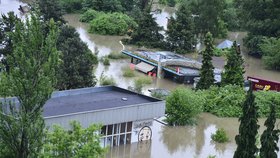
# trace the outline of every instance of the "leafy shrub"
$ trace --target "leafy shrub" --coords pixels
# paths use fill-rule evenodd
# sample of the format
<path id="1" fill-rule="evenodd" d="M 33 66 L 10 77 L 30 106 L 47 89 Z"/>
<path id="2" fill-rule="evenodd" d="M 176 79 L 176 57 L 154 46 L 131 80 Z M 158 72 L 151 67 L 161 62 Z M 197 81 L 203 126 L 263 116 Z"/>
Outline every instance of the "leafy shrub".
<path id="1" fill-rule="evenodd" d="M 80 21 L 83 22 L 89 22 L 98 17 L 100 15 L 105 13 L 103 12 L 99 12 L 95 10 L 91 9 L 88 10 L 81 15 L 80 17 Z"/>
<path id="2" fill-rule="evenodd" d="M 241 107 L 242 107 L 244 99 L 245 99 L 245 92 L 242 87 L 232 85 L 228 85 L 224 87 L 218 87 L 214 86 L 209 89 L 204 91 L 198 92 L 196 93 L 204 93 L 199 96 L 204 96 L 206 100 L 205 104 L 204 105 L 204 110 L 205 112 L 209 112 L 217 116 L 222 117 L 238 117 L 241 115 L 242 111 Z"/>
<path id="3" fill-rule="evenodd" d="M 100 85 L 104 86 L 107 85 L 116 85 L 116 83 L 113 77 L 112 76 L 110 77 L 105 76 L 104 77 L 103 72 L 100 77 Z"/>
<path id="4" fill-rule="evenodd" d="M 240 87 L 238 86 L 228 85 L 224 87 L 216 87 L 214 86 L 207 90 L 203 91 L 197 91 L 198 94 L 203 100 L 205 97 L 206 101 L 204 105 L 204 112 L 208 112 L 220 117 L 237 117 L 241 116 L 242 112 L 242 108 L 245 97 L 246 92 Z M 254 92 L 256 96 L 255 101 L 259 109 L 258 108 L 258 113 L 259 117 L 267 117 L 270 111 L 269 107 L 269 103 L 273 100 L 275 100 L 278 107 L 277 109 L 276 107 L 276 114 L 277 118 L 280 118 L 280 94 L 279 92 L 269 91 L 256 91 L 258 92 Z"/>
<path id="5" fill-rule="evenodd" d="M 167 95 L 164 94 L 159 92 L 153 92 L 152 91 L 151 96 L 158 99 L 165 100 L 167 96 Z"/>
<path id="6" fill-rule="evenodd" d="M 267 68 L 277 70 L 279 71 L 280 69 L 280 39 L 274 38 L 264 38 L 261 45 L 260 43 L 259 45 L 263 54 L 262 60 L 263 60 Z"/>
<path id="7" fill-rule="evenodd" d="M 129 30 L 133 30 L 137 25 L 135 21 L 127 15 L 122 13 L 110 13 L 106 14 L 102 14 L 90 22 L 90 27 L 89 32 L 91 33 L 95 33 L 105 35 L 125 35 L 128 31 Z"/>
<path id="8" fill-rule="evenodd" d="M 135 80 L 134 83 L 134 87 L 129 87 L 129 89 L 133 91 L 138 93 L 142 93 L 142 89 L 144 86 L 152 83 L 152 79 L 151 78 L 147 76 L 142 76 L 144 77 L 141 77 Z"/>
<path id="9" fill-rule="evenodd" d="M 123 69 L 123 76 L 126 77 L 135 77 L 135 71 L 130 69 L 131 68 L 127 67 Z"/>
<path id="10" fill-rule="evenodd" d="M 203 98 L 193 91 L 189 89 L 183 88 L 178 88 L 171 92 L 171 93 L 166 99 L 166 121 L 171 125 L 181 125 L 194 124 L 196 119 L 197 115 L 202 112 L 202 108 L 205 101 Z"/>
<path id="11" fill-rule="evenodd" d="M 103 64 L 107 66 L 110 65 L 110 61 L 108 57 L 104 57 L 103 59 L 102 57 Z"/>
<path id="12" fill-rule="evenodd" d="M 126 59 L 130 57 L 119 52 L 111 52 L 108 56 L 108 58 L 113 59 Z"/>
<path id="13" fill-rule="evenodd" d="M 217 130 L 216 133 L 211 135 L 211 139 L 216 142 L 221 143 L 223 143 L 229 141 L 229 139 L 224 129 L 222 128 L 221 128 Z"/>
<path id="14" fill-rule="evenodd" d="M 271 91 L 258 91 L 256 92 L 255 93 L 256 97 L 255 101 L 258 107 L 259 108 L 258 113 L 260 117 L 267 117 L 269 115 L 270 111 L 270 102 L 272 102 L 274 100 L 276 107 L 276 117 L 279 118 L 280 118 L 280 94 L 279 92 Z"/>

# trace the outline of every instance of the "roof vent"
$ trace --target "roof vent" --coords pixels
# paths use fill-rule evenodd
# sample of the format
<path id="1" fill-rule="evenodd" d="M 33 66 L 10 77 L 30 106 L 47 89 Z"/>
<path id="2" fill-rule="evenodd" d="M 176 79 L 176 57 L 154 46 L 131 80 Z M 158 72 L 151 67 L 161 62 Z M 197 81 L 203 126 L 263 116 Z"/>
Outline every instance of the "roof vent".
<path id="1" fill-rule="evenodd" d="M 123 101 L 127 101 L 128 99 L 124 97 L 122 99 Z"/>

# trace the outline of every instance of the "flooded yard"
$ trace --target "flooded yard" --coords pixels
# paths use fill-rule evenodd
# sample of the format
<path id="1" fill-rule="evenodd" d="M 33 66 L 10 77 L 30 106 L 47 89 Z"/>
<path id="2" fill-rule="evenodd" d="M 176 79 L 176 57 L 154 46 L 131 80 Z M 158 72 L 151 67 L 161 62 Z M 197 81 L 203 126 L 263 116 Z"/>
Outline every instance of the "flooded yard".
<path id="1" fill-rule="evenodd" d="M 197 126 L 173 127 L 165 126 L 158 122 L 154 121 L 152 129 L 153 133 L 152 140 L 140 143 L 110 148 L 106 157 L 113 158 L 171 158 L 194 157 L 205 158 L 212 154 L 219 158 L 227 158 L 233 156 L 236 146 L 234 138 L 238 131 L 239 124 L 237 118 L 219 118 L 210 114 L 204 113 L 200 117 Z M 113 51 L 118 53 L 123 49 L 119 42 L 124 37 L 118 36 L 106 36 L 91 34 L 87 33 L 87 24 L 79 22 L 79 15 L 75 14 L 64 15 L 70 26 L 74 26 L 79 33 L 82 40 L 87 43 L 93 53 L 96 46 L 99 50 L 98 57 L 103 57 Z M 130 59 L 123 59 L 121 60 L 110 60 L 111 64 L 108 66 L 104 66 L 100 61 L 94 72 L 97 79 L 99 79 L 102 73 L 107 76 L 111 76 L 115 79 L 117 86 L 125 88 L 129 86 L 133 86 L 134 78 L 126 78 L 122 76 L 122 69 L 129 66 Z M 280 82 L 280 72 L 273 71 L 265 69 L 263 64 L 260 59 L 253 58 L 245 53 L 243 53 L 245 64 L 246 76 L 248 75 L 263 78 Z M 147 88 L 163 88 L 171 90 L 179 86 L 186 86 L 191 87 L 191 85 L 181 85 L 170 80 L 154 78 L 152 84 L 144 87 L 144 93 L 148 95 Z M 14 11 L 21 17 L 18 10 L 19 5 L 25 5 L 23 2 L 15 0 L 0 0 L 0 13 L 6 13 L 9 11 Z M 221 144 L 212 142 L 211 139 L 211 134 L 215 132 L 217 128 L 224 128 L 230 139 L 228 143 Z M 165 28 L 167 23 L 167 17 L 174 13 L 174 9 L 167 8 L 163 8 L 162 13 L 155 15 L 159 24 Z M 229 34 L 229 40 L 235 40 L 242 45 L 242 39 L 246 33 L 242 32 L 233 32 Z M 223 58 L 215 58 L 215 66 L 222 67 L 224 63 Z M 263 127 L 264 119 L 260 119 L 259 122 L 261 126 L 260 132 L 265 128 Z M 133 50 L 137 47 L 129 46 L 128 45 L 127 50 Z M 194 55 L 188 55 L 188 56 L 196 59 L 198 57 Z M 137 72 L 138 76 L 143 76 L 144 74 Z M 280 122 L 278 119 L 277 123 L 277 127 Z"/>

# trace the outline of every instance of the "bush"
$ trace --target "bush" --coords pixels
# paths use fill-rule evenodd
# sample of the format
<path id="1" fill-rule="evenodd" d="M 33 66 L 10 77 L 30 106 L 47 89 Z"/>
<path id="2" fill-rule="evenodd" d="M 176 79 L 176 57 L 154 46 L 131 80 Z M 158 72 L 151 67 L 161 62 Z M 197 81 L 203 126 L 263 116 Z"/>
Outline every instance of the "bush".
<path id="1" fill-rule="evenodd" d="M 109 59 L 126 59 L 130 57 L 119 52 L 111 52 L 108 56 Z"/>
<path id="2" fill-rule="evenodd" d="M 102 61 L 105 66 L 106 66 L 110 65 L 110 61 L 108 57 L 104 57 L 103 59 L 102 57 Z"/>
<path id="3" fill-rule="evenodd" d="M 89 22 L 101 15 L 105 13 L 103 12 L 99 12 L 95 10 L 91 9 L 88 10 L 81 15 L 80 17 L 80 21 L 83 22 Z"/>
<path id="4" fill-rule="evenodd" d="M 196 93 L 204 93 L 199 95 L 202 96 L 200 97 L 204 96 L 206 100 L 205 104 L 204 105 L 204 110 L 205 112 L 209 112 L 217 116 L 222 117 L 239 117 L 242 113 L 242 108 L 243 102 L 245 98 L 245 92 L 242 87 L 232 85 L 228 85 L 224 87 L 218 87 L 214 86 L 207 90 L 198 92 Z"/>
<path id="5" fill-rule="evenodd" d="M 90 22 L 90 27 L 89 32 L 91 33 L 95 33 L 105 35 L 125 35 L 129 30 L 133 30 L 137 25 L 135 21 L 127 15 L 122 13 L 109 13 L 107 14 L 102 14 Z"/>
<path id="6" fill-rule="evenodd" d="M 276 106 L 275 111 L 276 109 L 276 117 L 279 118 L 280 118 L 280 94 L 279 92 L 271 91 L 258 91 L 256 92 L 255 93 L 256 97 L 255 101 L 259 109 L 258 111 L 258 115 L 261 117 L 268 117 L 268 116 L 270 112 L 270 102 L 272 102 L 274 100 Z"/>
<path id="7" fill-rule="evenodd" d="M 134 87 L 132 88 L 133 87 L 128 88 L 133 91 L 138 93 L 142 93 L 142 89 L 144 86 L 152 83 L 152 79 L 150 77 L 146 76 L 142 77 L 141 77 L 135 80 L 134 83 Z"/>
<path id="8" fill-rule="evenodd" d="M 152 92 L 151 95 L 153 97 L 161 100 L 165 100 L 167 96 L 167 95 L 164 94 L 159 92 Z"/>
<path id="9" fill-rule="evenodd" d="M 205 101 L 203 98 L 193 91 L 189 89 L 183 88 L 178 88 L 171 92 L 171 93 L 166 99 L 166 121 L 171 125 L 181 125 L 194 124 L 196 119 L 197 115 L 202 112 L 202 108 Z"/>
<path id="10" fill-rule="evenodd" d="M 204 107 L 204 112 L 208 112 L 220 117 L 240 117 L 242 113 L 242 108 L 245 97 L 246 92 L 240 87 L 238 86 L 228 85 L 224 87 L 216 87 L 214 86 L 207 90 L 203 91 L 199 91 L 195 92 L 203 99 L 206 98 L 206 101 L 203 107 Z M 280 119 L 280 94 L 279 92 L 269 91 L 256 91 L 258 92 L 254 92 L 256 96 L 255 102 L 257 105 L 259 109 L 258 108 L 258 113 L 259 117 L 267 117 L 270 111 L 269 105 L 271 105 L 268 103 L 275 99 L 277 107 L 279 108 L 276 108 L 276 117 Z"/>
<path id="11" fill-rule="evenodd" d="M 123 76 L 126 77 L 135 77 L 135 71 L 130 69 L 129 67 L 125 68 L 123 70 Z"/>
<path id="12" fill-rule="evenodd" d="M 113 77 L 112 76 L 110 77 L 105 76 L 104 77 L 103 72 L 100 77 L 100 85 L 104 86 L 107 85 L 116 85 L 116 83 Z"/>
<path id="13" fill-rule="evenodd" d="M 217 130 L 216 133 L 211 135 L 211 139 L 216 142 L 221 143 L 223 143 L 229 141 L 229 139 L 224 129 L 222 128 L 221 128 Z"/>

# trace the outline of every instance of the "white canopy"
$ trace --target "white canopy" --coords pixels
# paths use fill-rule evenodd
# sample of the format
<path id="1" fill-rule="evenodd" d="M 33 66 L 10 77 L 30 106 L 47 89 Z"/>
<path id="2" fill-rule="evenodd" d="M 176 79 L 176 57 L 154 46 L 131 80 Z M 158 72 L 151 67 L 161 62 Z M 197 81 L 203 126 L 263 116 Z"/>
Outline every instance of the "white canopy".
<path id="1" fill-rule="evenodd" d="M 144 62 L 140 62 L 139 64 L 135 65 L 135 69 L 136 69 L 145 73 L 147 73 L 155 68 L 154 67 L 154 66 L 148 64 Z"/>

